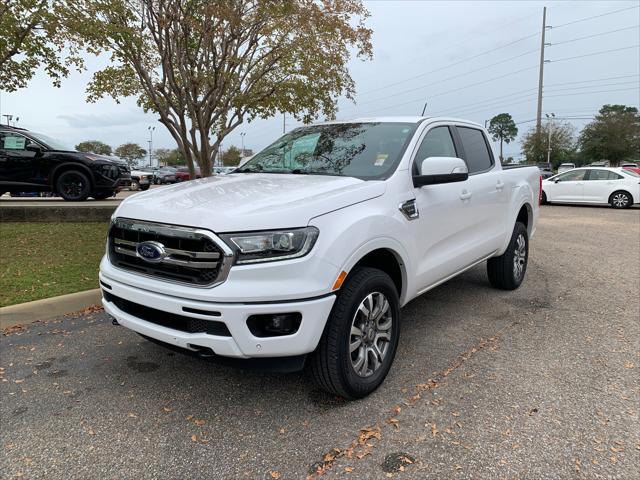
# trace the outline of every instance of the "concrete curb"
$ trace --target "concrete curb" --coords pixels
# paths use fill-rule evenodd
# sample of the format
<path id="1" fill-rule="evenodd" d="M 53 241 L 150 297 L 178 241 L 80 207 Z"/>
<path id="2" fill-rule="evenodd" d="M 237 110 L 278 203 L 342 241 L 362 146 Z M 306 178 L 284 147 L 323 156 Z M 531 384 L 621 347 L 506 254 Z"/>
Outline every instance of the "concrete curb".
<path id="1" fill-rule="evenodd" d="M 119 202 L 112 205 L 79 205 L 75 204 L 65 205 L 52 205 L 48 206 L 34 205 L 13 205 L 9 202 L 3 202 L 0 206 L 0 222 L 108 222 L 111 216 L 119 204 Z"/>
<path id="2" fill-rule="evenodd" d="M 53 319 L 69 313 L 80 311 L 90 306 L 101 303 L 101 289 L 93 289 L 85 291 L 49 298 L 0 308 L 0 329 L 4 329 L 12 326 L 28 324 L 37 321 L 44 321 Z"/>

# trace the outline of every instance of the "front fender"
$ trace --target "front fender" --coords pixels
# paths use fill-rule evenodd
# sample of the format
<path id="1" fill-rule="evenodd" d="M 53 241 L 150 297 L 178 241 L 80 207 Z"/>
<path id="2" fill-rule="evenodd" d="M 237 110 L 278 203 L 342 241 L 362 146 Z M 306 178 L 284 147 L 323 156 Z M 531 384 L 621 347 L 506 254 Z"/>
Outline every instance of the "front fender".
<path id="1" fill-rule="evenodd" d="M 386 249 L 394 254 L 400 265 L 402 276 L 402 292 L 400 297 L 401 305 L 405 303 L 411 287 L 409 284 L 412 277 L 410 257 L 401 240 L 403 236 L 410 235 L 406 226 L 406 222 L 399 212 L 391 214 L 384 208 L 385 200 L 375 199 L 313 218 L 309 224 L 318 227 L 321 233 L 317 247 L 319 256 L 329 259 L 338 268 L 338 272 L 343 271 L 349 273 L 358 262 L 367 254 L 378 249 Z M 330 240 L 323 242 L 322 238 Z"/>

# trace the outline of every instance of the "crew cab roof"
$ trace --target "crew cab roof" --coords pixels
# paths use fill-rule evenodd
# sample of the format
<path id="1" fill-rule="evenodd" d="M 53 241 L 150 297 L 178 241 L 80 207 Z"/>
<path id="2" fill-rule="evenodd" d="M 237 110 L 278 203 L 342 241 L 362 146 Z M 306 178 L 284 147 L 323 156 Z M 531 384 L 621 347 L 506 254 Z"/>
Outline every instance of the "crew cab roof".
<path id="1" fill-rule="evenodd" d="M 484 126 L 472 121 L 464 119 L 449 117 L 440 117 L 436 116 L 432 117 L 424 116 L 377 116 L 375 117 L 363 117 L 351 119 L 329 121 L 317 123 L 321 125 L 351 123 L 420 123 L 426 120 L 430 122 L 442 121 L 446 122 L 471 124 L 480 127 Z"/>

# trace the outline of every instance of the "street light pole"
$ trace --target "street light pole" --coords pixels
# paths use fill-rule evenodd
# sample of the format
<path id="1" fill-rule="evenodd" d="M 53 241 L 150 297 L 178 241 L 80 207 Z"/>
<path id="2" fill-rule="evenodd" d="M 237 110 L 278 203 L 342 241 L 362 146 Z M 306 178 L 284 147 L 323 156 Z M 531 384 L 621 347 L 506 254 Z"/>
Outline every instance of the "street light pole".
<path id="1" fill-rule="evenodd" d="M 244 153 L 245 149 L 244 144 L 244 136 L 247 134 L 243 132 L 244 133 L 240 133 L 241 139 L 241 145 L 242 149 L 241 156 L 244 157 Z"/>
<path id="2" fill-rule="evenodd" d="M 155 126 L 149 126 L 148 128 L 150 136 L 150 140 L 148 141 L 149 145 L 149 167 L 152 167 L 152 143 L 153 131 L 155 130 Z"/>
<path id="3" fill-rule="evenodd" d="M 550 163 L 551 147 L 551 140 L 552 128 L 553 124 L 552 123 L 552 119 L 555 118 L 555 113 L 550 113 L 552 114 L 545 114 L 547 118 L 548 122 L 548 140 L 547 159 L 547 163 Z"/>

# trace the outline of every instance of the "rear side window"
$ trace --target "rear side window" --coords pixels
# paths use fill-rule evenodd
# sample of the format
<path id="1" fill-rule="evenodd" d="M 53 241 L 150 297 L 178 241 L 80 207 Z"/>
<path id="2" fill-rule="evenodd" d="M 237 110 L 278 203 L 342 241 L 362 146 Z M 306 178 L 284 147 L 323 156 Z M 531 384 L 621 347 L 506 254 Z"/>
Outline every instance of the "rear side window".
<path id="1" fill-rule="evenodd" d="M 27 141 L 26 137 L 5 132 L 0 132 L 0 148 L 7 150 L 25 150 L 26 145 Z"/>
<path id="2" fill-rule="evenodd" d="M 414 164 L 414 168 L 418 171 L 423 160 L 430 157 L 457 157 L 454 143 L 449 129 L 446 125 L 440 127 L 436 127 L 428 131 L 421 144 L 416 154 Z"/>
<path id="3" fill-rule="evenodd" d="M 471 128 L 461 127 L 457 127 L 464 152 L 468 168 L 470 174 L 486 171 L 492 167 L 493 163 L 491 154 L 483 133 L 479 130 Z"/>
<path id="4" fill-rule="evenodd" d="M 606 170 L 591 170 L 589 174 L 588 180 L 617 180 L 623 178 L 622 176 L 612 171 Z"/>

